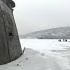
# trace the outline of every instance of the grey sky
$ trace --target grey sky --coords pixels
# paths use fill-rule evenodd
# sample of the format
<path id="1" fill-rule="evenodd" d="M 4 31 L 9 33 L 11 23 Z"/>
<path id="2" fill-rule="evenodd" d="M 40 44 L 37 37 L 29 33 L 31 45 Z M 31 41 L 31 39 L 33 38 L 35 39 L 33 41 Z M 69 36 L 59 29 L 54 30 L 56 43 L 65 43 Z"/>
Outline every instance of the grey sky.
<path id="1" fill-rule="evenodd" d="M 35 31 L 45 29 L 57 27 L 68 26 L 70 26 L 70 0 L 14 0 L 16 3 L 16 8 L 15 6 L 14 14 L 18 30 L 19 34 L 24 34 Z"/>

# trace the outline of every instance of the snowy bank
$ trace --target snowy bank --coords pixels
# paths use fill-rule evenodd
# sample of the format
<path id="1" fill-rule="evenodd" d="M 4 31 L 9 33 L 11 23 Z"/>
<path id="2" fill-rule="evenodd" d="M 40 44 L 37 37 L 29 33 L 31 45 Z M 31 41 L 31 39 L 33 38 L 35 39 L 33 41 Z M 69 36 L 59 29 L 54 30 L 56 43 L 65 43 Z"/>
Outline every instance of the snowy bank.
<path id="1" fill-rule="evenodd" d="M 69 60 L 67 58 L 61 57 L 57 56 L 59 57 L 52 55 L 47 54 L 49 55 L 42 55 L 38 52 L 28 48 L 26 48 L 22 56 L 16 60 L 10 63 L 4 65 L 0 65 L 0 70 L 70 70 Z"/>

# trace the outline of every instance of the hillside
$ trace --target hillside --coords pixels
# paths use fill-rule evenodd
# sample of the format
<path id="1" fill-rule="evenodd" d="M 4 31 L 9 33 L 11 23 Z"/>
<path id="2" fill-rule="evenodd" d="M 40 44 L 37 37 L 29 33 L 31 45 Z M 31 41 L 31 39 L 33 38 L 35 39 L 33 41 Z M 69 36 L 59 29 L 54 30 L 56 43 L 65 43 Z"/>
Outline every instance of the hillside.
<path id="1" fill-rule="evenodd" d="M 31 38 L 44 39 L 70 39 L 70 27 L 59 27 L 61 28 L 56 28 L 50 29 L 39 31 L 33 32 L 25 35 L 21 35 L 20 38 Z"/>

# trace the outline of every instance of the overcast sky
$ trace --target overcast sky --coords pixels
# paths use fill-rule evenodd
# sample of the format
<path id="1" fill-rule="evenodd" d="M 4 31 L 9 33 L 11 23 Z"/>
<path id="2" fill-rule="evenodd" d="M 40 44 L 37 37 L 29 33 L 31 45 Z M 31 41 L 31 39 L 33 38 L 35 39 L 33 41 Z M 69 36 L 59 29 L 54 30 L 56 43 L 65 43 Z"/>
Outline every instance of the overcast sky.
<path id="1" fill-rule="evenodd" d="M 14 10 L 14 14 L 16 23 L 18 29 L 18 33 L 20 34 L 24 34 L 35 31 L 40 30 L 51 28 L 57 27 L 70 26 L 70 0 L 14 0 L 16 4 L 16 6 Z"/>

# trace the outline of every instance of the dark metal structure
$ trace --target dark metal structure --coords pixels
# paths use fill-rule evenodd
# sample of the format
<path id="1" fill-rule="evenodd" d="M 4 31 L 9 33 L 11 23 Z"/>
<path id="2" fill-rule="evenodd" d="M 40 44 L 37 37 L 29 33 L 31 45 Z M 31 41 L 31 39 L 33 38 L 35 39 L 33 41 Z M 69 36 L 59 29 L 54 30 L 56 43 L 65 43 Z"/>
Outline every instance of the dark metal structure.
<path id="1" fill-rule="evenodd" d="M 20 44 L 17 30 L 16 25 L 14 20 L 13 11 L 13 7 L 15 7 L 15 5 L 14 1 L 10 0 L 0 0 L 0 65 L 11 62 L 12 61 L 20 57 L 22 53 L 21 45 Z"/>

